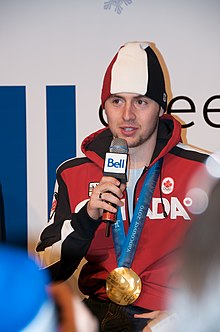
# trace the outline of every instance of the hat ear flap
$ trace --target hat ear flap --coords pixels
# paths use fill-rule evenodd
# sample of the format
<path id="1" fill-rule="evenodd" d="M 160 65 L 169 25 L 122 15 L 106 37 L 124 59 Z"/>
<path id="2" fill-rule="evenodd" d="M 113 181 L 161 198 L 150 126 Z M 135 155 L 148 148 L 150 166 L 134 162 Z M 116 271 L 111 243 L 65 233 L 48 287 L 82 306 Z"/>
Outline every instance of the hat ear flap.
<path id="1" fill-rule="evenodd" d="M 160 117 L 166 112 L 164 110 L 160 105 L 160 109 L 159 116 Z"/>
<path id="2" fill-rule="evenodd" d="M 106 127 L 108 127 L 108 123 L 104 120 L 103 113 L 103 109 L 101 105 L 100 104 L 99 111 L 99 118 L 102 124 Z"/>

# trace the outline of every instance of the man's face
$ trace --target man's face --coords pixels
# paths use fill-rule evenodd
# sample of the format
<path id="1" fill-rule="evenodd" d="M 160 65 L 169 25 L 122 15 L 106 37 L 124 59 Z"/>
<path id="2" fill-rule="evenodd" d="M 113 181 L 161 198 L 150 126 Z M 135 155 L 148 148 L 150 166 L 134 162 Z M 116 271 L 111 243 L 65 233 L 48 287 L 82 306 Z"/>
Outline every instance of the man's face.
<path id="1" fill-rule="evenodd" d="M 135 147 L 139 146 L 150 139 L 152 135 L 157 134 L 158 121 L 163 112 L 158 103 L 149 98 L 145 96 L 140 95 L 131 93 L 121 93 L 112 95 L 106 100 L 105 105 L 105 110 L 109 127 L 114 137 L 124 138 L 127 141 L 128 147 Z"/>

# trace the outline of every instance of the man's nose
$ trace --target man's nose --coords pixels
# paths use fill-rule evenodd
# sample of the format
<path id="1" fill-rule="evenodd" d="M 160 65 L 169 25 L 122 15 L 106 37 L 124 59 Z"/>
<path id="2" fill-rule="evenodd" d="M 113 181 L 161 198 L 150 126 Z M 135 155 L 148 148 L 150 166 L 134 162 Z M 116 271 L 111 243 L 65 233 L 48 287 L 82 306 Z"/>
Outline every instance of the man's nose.
<path id="1" fill-rule="evenodd" d="M 123 110 L 123 116 L 124 120 L 128 120 L 127 121 L 131 119 L 134 119 L 135 117 L 134 108 L 134 104 L 133 106 L 132 102 L 129 101 L 125 103 Z"/>

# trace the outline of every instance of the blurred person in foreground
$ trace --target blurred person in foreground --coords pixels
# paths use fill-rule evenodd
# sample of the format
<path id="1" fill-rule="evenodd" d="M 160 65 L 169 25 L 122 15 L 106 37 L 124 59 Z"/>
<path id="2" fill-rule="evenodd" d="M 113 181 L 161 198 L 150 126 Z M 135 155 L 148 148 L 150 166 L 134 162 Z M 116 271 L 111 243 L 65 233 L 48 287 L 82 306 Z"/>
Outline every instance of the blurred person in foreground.
<path id="1" fill-rule="evenodd" d="M 183 249 L 180 257 L 183 262 L 180 275 L 182 287 L 173 296 L 170 307 L 176 312 L 177 316 L 176 325 L 171 329 L 164 330 L 170 332 L 219 332 L 220 328 L 219 324 L 220 310 L 219 300 L 220 298 L 220 212 L 220 181 L 218 181 L 213 188 L 209 196 L 209 201 L 207 209 L 200 215 L 199 215 L 187 234 Z"/>
<path id="2" fill-rule="evenodd" d="M 0 310 L 1 314 L 0 325 L 0 331 L 5 332 L 83 332 L 91 331 L 97 332 L 97 323 L 88 310 L 73 294 L 69 286 L 65 283 L 51 283 L 48 271 L 40 270 L 34 259 L 28 256 L 26 251 L 16 247 L 1 244 L 0 249 Z"/>
<path id="3" fill-rule="evenodd" d="M 204 171 L 207 154 L 181 143 L 181 125 L 173 116 L 166 114 L 167 96 L 162 68 L 158 58 L 148 42 L 129 42 L 121 47 L 110 63 L 104 76 L 101 97 L 100 120 L 107 126 L 84 139 L 81 146 L 84 157 L 74 158 L 63 163 L 58 167 L 54 198 L 49 222 L 41 233 L 40 240 L 36 249 L 42 266 L 50 270 L 53 280 L 66 280 L 74 273 L 83 257 L 87 260 L 80 273 L 79 280 L 79 288 L 88 298 L 84 301 L 94 314 L 98 317 L 101 331 L 150 331 L 154 323 L 166 315 L 166 298 L 174 287 L 169 278 L 175 266 L 175 253 L 194 218 L 189 209 L 193 199 L 187 195 L 188 185 L 191 175 L 198 170 Z M 128 154 L 126 178 L 121 179 L 118 173 L 124 162 L 120 159 L 108 159 L 107 154 L 115 146 Z M 105 212 L 117 215 L 111 226 L 110 236 L 106 235 Z M 114 170 L 114 175 L 102 171 L 106 160 L 109 167 Z M 87 112 L 91 112 L 88 102 L 85 97 L 85 105 Z M 103 116 L 103 110 L 107 119 L 107 124 Z"/>

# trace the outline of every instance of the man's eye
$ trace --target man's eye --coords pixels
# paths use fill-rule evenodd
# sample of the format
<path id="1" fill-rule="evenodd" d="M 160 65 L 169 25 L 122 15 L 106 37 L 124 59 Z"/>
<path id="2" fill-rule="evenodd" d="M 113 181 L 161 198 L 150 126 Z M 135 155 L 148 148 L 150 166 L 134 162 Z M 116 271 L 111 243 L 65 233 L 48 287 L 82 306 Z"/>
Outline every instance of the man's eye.
<path id="1" fill-rule="evenodd" d="M 112 100 L 112 103 L 117 104 L 118 104 L 122 101 L 121 100 L 117 98 L 116 100 L 116 98 Z"/>
<path id="2" fill-rule="evenodd" d="M 140 105 L 143 105 L 147 103 L 146 100 L 139 99 L 138 101 L 137 99 L 137 103 Z"/>

